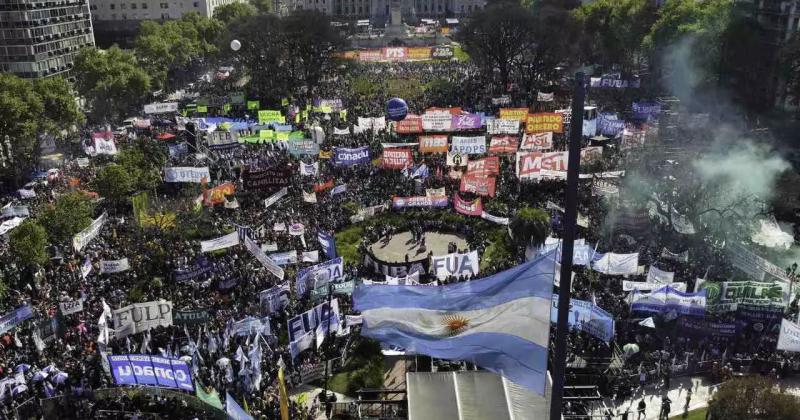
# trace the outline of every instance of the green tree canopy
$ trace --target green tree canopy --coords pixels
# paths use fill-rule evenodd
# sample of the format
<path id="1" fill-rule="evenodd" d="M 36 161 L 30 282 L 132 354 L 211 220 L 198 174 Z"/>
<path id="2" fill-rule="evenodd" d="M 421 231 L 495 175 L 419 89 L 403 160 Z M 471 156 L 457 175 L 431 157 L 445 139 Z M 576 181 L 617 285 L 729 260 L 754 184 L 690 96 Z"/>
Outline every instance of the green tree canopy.
<path id="1" fill-rule="evenodd" d="M 77 233 L 84 229 L 91 223 L 94 210 L 94 204 L 88 196 L 79 192 L 72 192 L 59 196 L 55 201 L 55 203 L 47 205 L 43 210 L 37 220 L 44 227 L 52 241 L 56 243 L 63 243 L 70 239 Z"/>
<path id="2" fill-rule="evenodd" d="M 709 411 L 714 419 L 737 420 L 788 420 L 797 418 L 797 413 L 800 413 L 800 399 L 793 395 L 780 391 L 773 380 L 757 375 L 734 379 L 722 385 L 709 403 Z"/>
<path id="3" fill-rule="evenodd" d="M 275 4 L 274 0 L 250 0 L 250 4 L 257 9 L 258 13 L 263 14 L 270 14 L 274 12 L 274 8 Z"/>
<path id="4" fill-rule="evenodd" d="M 10 250 L 11 254 L 16 261 L 23 266 L 31 266 L 42 265 L 46 263 L 48 259 L 47 249 L 48 241 L 47 233 L 44 227 L 32 220 L 28 219 L 10 233 Z"/>
<path id="5" fill-rule="evenodd" d="M 457 39 L 476 64 L 483 68 L 486 74 L 491 75 L 497 68 L 499 81 L 503 88 L 511 81 L 512 69 L 519 65 L 525 54 L 535 46 L 535 18 L 532 11 L 522 6 L 518 2 L 506 1 L 492 2 L 485 8 L 473 13 L 469 21 L 459 33 Z"/>
<path id="6" fill-rule="evenodd" d="M 132 173 L 122 166 L 115 164 L 111 164 L 101 169 L 93 181 L 94 190 L 101 196 L 111 201 L 113 204 L 118 206 L 127 201 L 130 195 L 134 192 L 134 188 L 136 184 L 136 179 L 131 176 L 136 174 Z"/>
<path id="7" fill-rule="evenodd" d="M 175 82 L 179 82 L 178 74 L 199 58 L 216 53 L 217 49 L 216 40 L 220 37 L 224 25 L 221 20 L 205 18 L 193 12 L 184 15 L 181 19 L 168 21 L 161 23 L 153 21 L 145 21 L 141 23 L 139 34 L 135 41 L 135 50 L 144 67 L 154 76 L 155 85 L 161 88 L 168 88 L 173 86 L 172 79 L 176 78 Z"/>
<path id="8" fill-rule="evenodd" d="M 240 19 L 256 15 L 259 11 L 252 4 L 237 2 L 235 3 L 226 4 L 218 7 L 214 10 L 213 18 L 220 21 L 226 26 L 234 22 L 238 22 Z"/>
<path id="9" fill-rule="evenodd" d="M 115 46 L 107 50 L 101 50 L 94 48 L 86 48 L 80 51 L 75 58 L 74 72 L 76 79 L 75 85 L 80 95 L 87 100 L 91 109 L 90 115 L 98 122 L 107 122 L 125 118 L 130 113 L 138 110 L 150 92 L 151 86 L 151 80 L 148 74 L 140 65 L 135 56 Z"/>
<path id="10" fill-rule="evenodd" d="M 519 209 L 513 217 L 509 226 L 509 230 L 514 240 L 519 244 L 537 246 L 543 244 L 550 232 L 550 216 L 546 210 L 526 206 Z"/>
<path id="11" fill-rule="evenodd" d="M 85 117 L 78 107 L 74 91 L 68 82 L 64 79 L 60 77 L 51 77 L 47 78 L 36 79 L 33 84 L 35 90 L 42 100 L 44 118 L 43 123 L 44 131 L 51 135 L 57 136 L 63 130 L 70 131 L 74 125 L 78 129 L 85 121 Z"/>
<path id="12" fill-rule="evenodd" d="M 117 162 L 127 173 L 132 182 L 133 191 L 151 191 L 161 184 L 161 169 L 166 161 L 166 154 L 163 147 L 159 144 L 144 138 L 138 138 L 131 146 L 124 149 L 117 157 Z"/>

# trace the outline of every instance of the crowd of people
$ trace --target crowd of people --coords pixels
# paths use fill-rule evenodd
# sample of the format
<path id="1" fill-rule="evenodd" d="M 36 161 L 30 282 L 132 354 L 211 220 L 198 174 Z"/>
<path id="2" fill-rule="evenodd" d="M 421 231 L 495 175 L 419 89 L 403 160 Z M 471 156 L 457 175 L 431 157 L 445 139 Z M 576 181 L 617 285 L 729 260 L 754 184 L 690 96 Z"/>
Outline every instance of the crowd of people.
<path id="1" fill-rule="evenodd" d="M 299 385 L 298 374 L 340 353 L 358 332 L 358 324 L 331 334 L 328 345 L 292 354 L 286 335 L 288 320 L 320 304 L 320 297 L 297 295 L 292 283 L 298 271 L 324 261 L 324 249 L 317 240 L 317 232 L 336 233 L 348 228 L 360 208 L 385 205 L 358 242 L 355 254 L 362 258 L 369 245 L 408 230 L 420 239 L 425 231 L 458 233 L 482 257 L 493 244 L 488 232 L 507 228 L 485 220 L 456 215 L 452 208 L 403 210 L 391 208 L 391 197 L 425 196 L 425 190 L 444 188 L 450 198 L 459 190 L 460 171 L 446 165 L 446 155 L 414 153 L 414 166 L 426 165 L 427 176 L 412 176 L 409 170 L 386 169 L 372 163 L 338 167 L 329 159 L 293 155 L 281 141 L 238 145 L 222 149 L 206 148 L 200 115 L 172 118 L 173 125 L 136 129 L 114 140 L 121 151 L 142 141 L 158 143 L 166 156 L 168 146 L 188 141 L 190 152 L 169 154 L 166 167 L 208 167 L 211 177 L 205 188 L 231 182 L 237 191 L 222 204 L 205 207 L 192 218 L 194 226 L 176 226 L 177 231 L 192 228 L 192 234 L 174 234 L 157 228 L 140 226 L 130 209 L 112 212 L 97 237 L 78 251 L 69 243 L 53 243 L 50 262 L 29 273 L 11 258 L 8 241 L 0 242 L 0 273 L 9 290 L 0 303 L 3 315 L 25 304 L 33 308 L 34 316 L 0 336 L 0 397 L 5 418 L 38 405 L 38 399 L 55 397 L 60 419 L 116 413 L 114 418 L 127 418 L 136 413 L 160 413 L 170 418 L 200 418 L 204 415 L 163 397 L 88 398 L 96 390 L 116 386 L 105 359 L 108 355 L 149 354 L 189 360 L 196 385 L 223 398 L 228 394 L 257 418 L 280 419 L 278 370 L 285 367 L 290 386 Z M 796 367 L 791 356 L 774 351 L 779 318 L 760 322 L 760 329 L 731 313 L 713 320 L 738 322 L 743 329 L 733 336 L 699 335 L 680 330 L 676 318 L 656 316 L 654 329 L 638 322 L 651 315 L 632 312 L 621 281 L 642 278 L 602 274 L 584 266 L 575 266 L 572 298 L 592 302 L 612 315 L 616 321 L 614 338 L 607 343 L 577 328 L 569 337 L 569 362 L 621 358 L 616 376 L 592 375 L 604 395 L 625 398 L 637 387 L 654 380 L 668 380 L 676 366 L 708 366 L 709 374 L 726 378 L 731 360 L 760 359 L 768 373 L 777 363 L 786 374 Z M 347 112 L 312 112 L 296 123 L 292 117 L 307 104 L 293 99 L 280 109 L 298 132 L 320 127 L 326 136 L 316 142 L 323 154 L 335 147 L 369 147 L 372 160 L 381 155 L 384 143 L 414 143 L 416 135 L 399 135 L 391 129 L 352 131 L 359 117 L 383 117 L 387 101 L 395 94 L 385 80 L 424 85 L 445 81 L 455 89 L 423 89 L 408 101 L 409 113 L 421 114 L 429 107 L 461 107 L 466 112 L 496 116 L 500 107 L 522 106 L 549 111 L 566 108 L 571 98 L 559 93 L 550 101 L 537 102 L 527 94 L 513 94 L 501 104 L 482 88 L 478 70 L 465 62 L 427 62 L 348 66 L 348 74 L 331 75 L 314 93 L 319 98 L 339 98 Z M 609 208 L 625 203 L 617 196 L 601 197 L 593 193 L 591 178 L 581 183 L 579 210 L 589 221 L 577 232 L 600 252 L 639 252 L 639 264 L 671 272 L 692 291 L 696 279 L 704 277 L 710 262 L 725 265 L 725 256 L 712 242 L 686 239 L 656 221 L 641 230 L 629 229 L 609 215 Z M 484 207 L 498 216 L 511 218 L 524 205 L 546 209 L 548 201 L 563 205 L 564 180 L 519 181 L 513 155 L 501 157 L 495 197 L 483 197 Z M 134 303 L 162 300 L 172 302 L 173 311 L 207 310 L 211 318 L 201 324 L 159 326 L 147 331 L 104 339 L 106 313 Z M 77 164 L 78 152 L 67 157 L 54 176 L 39 179 L 28 187 L 36 197 L 7 196 L 0 199 L 0 206 L 27 206 L 33 218 L 61 195 L 76 188 L 72 179 L 88 190 L 100 166 L 94 161 L 87 166 Z M 285 266 L 285 280 L 278 279 L 242 245 L 203 254 L 199 243 L 238 230 L 271 252 L 318 251 L 319 261 L 295 261 Z M 246 189 L 247 173 L 270 168 L 288 169 L 287 195 L 267 207 L 263 201 L 278 190 Z M 149 197 L 165 212 L 175 212 L 176 203 L 193 201 L 197 184 L 164 183 Z M 339 282 L 354 280 L 385 281 L 385 276 L 357 259 L 347 258 Z M 247 317 L 269 317 L 270 333 L 233 335 L 230 325 Z M 260 292 L 289 283 L 292 297 L 278 311 L 265 310 Z M 621 153 L 618 140 L 603 143 L 604 167 L 625 170 L 627 152 Z M 315 418 L 325 405 L 291 403 L 291 419 Z M 99 274 L 99 262 L 127 258 L 131 269 L 111 274 Z M 481 261 L 480 278 L 512 267 L 505 261 Z M 238 109 L 228 115 L 248 125 L 242 136 L 257 125 L 253 111 Z M 336 294 L 343 324 L 346 315 L 354 315 L 348 293 Z M 58 306 L 59 302 L 82 301 L 83 311 L 63 316 Z M 525 246 L 513 245 L 510 262 L 517 265 L 525 259 Z M 178 281 L 174 275 L 198 266 L 209 267 L 196 276 Z M 561 235 L 560 211 L 549 209 L 553 216 L 552 237 Z M 663 249 L 676 253 L 689 251 L 688 261 L 664 258 Z M 301 175 L 300 164 L 319 164 L 316 175 Z M 554 134 L 554 150 L 566 149 L 565 134 Z M 168 143 L 154 139 L 162 131 L 178 135 Z M 194 134 L 181 129 L 188 118 L 196 118 Z M 299 235 L 287 235 L 287 227 L 300 224 L 305 231 Z M 634 354 L 624 354 L 619 348 L 632 342 L 638 346 Z M 332 195 L 331 187 L 343 185 L 345 191 Z M 314 203 L 303 196 L 316 191 Z M 462 192 L 465 201 L 479 196 Z M 94 270 L 84 275 L 87 260 Z M 595 143 L 587 135 L 582 146 Z M 98 201 L 97 216 L 106 204 Z M 599 104 L 613 110 L 617 103 Z M 436 280 L 423 275 L 422 283 Z M 471 132 L 481 136 L 483 128 Z"/>

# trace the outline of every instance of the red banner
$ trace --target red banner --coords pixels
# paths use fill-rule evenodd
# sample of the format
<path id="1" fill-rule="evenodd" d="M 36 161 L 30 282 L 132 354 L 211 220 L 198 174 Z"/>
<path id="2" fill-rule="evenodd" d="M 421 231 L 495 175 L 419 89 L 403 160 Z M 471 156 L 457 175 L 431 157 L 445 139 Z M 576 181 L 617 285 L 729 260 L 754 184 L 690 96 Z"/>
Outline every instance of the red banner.
<path id="1" fill-rule="evenodd" d="M 534 150 L 553 149 L 553 132 L 544 132 L 546 133 L 529 134 L 525 134 L 521 145 L 520 146 L 520 150 Z"/>
<path id="2" fill-rule="evenodd" d="M 545 153 L 539 152 L 529 152 L 527 153 L 519 153 L 517 156 L 517 175 L 519 179 L 539 179 L 543 176 L 550 177 L 559 177 L 566 174 L 568 157 L 568 152 L 549 152 Z"/>
<path id="3" fill-rule="evenodd" d="M 387 61 L 407 61 L 407 47 L 387 47 L 382 49 L 383 53 L 383 59 Z"/>
<path id="4" fill-rule="evenodd" d="M 481 216 L 483 210 L 481 197 L 471 201 L 466 201 L 461 198 L 458 194 L 454 194 L 453 202 L 454 204 L 454 208 L 458 213 L 470 216 Z"/>
<path id="5" fill-rule="evenodd" d="M 425 110 L 425 114 L 426 113 L 449 112 L 452 115 L 458 115 L 462 114 L 463 110 L 461 107 L 442 108 L 436 107 L 430 107 Z"/>
<path id="6" fill-rule="evenodd" d="M 493 177 L 478 177 L 465 175 L 461 177 L 460 192 L 468 192 L 483 196 L 487 196 L 494 197 L 496 186 L 496 179 Z"/>
<path id="7" fill-rule="evenodd" d="M 499 175 L 499 169 L 500 165 L 498 156 L 494 156 L 477 160 L 469 161 L 468 160 L 466 176 L 485 177 L 493 175 Z"/>
<path id="8" fill-rule="evenodd" d="M 519 140 L 517 136 L 511 136 L 506 135 L 502 136 L 493 136 L 491 139 L 490 146 L 488 150 L 489 154 L 512 154 L 516 153 L 519 146 Z"/>
<path id="9" fill-rule="evenodd" d="M 420 116 L 414 115 L 408 115 L 405 119 L 397 122 L 395 126 L 395 132 L 399 134 L 417 134 L 423 132 L 422 120 Z"/>
<path id="10" fill-rule="evenodd" d="M 333 188 L 334 184 L 334 183 L 333 179 L 323 183 L 318 183 L 313 186 L 313 190 L 316 192 L 322 192 L 328 189 Z"/>
<path id="11" fill-rule="evenodd" d="M 413 158 L 411 149 L 397 148 L 387 148 L 389 149 L 384 149 L 382 159 L 382 167 L 390 169 L 402 169 L 413 165 Z"/>
<path id="12" fill-rule="evenodd" d="M 588 147 L 581 149 L 581 164 L 593 162 L 602 160 L 603 151 L 603 147 L 599 146 L 591 146 L 593 147 Z"/>

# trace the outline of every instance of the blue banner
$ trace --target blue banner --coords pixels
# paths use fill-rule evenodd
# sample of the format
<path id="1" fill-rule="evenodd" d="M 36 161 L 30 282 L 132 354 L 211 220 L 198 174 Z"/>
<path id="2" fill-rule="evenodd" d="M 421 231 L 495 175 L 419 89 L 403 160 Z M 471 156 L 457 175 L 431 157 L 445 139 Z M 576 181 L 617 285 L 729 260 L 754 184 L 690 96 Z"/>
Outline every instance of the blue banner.
<path id="1" fill-rule="evenodd" d="M 309 290 L 314 289 L 331 281 L 341 278 L 343 273 L 343 261 L 342 256 L 319 264 L 306 268 L 298 272 L 295 284 L 297 296 L 303 295 Z"/>
<path id="2" fill-rule="evenodd" d="M 612 114 L 599 114 L 597 121 L 597 125 L 599 133 L 604 136 L 615 137 L 624 130 L 625 126 L 625 120 L 614 119 L 617 118 Z"/>
<path id="3" fill-rule="evenodd" d="M 687 293 L 681 292 L 669 286 L 666 286 L 651 292 L 646 293 L 635 290 L 630 294 L 631 310 L 634 311 L 656 313 L 670 313 L 681 315 L 704 316 L 706 312 L 706 289 L 696 293 Z"/>
<path id="4" fill-rule="evenodd" d="M 333 147 L 333 163 L 337 166 L 351 166 L 359 164 L 370 163 L 370 153 L 368 145 L 357 148 L 341 148 Z"/>
<path id="5" fill-rule="evenodd" d="M 639 116 L 643 116 L 647 119 L 648 118 L 655 117 L 661 113 L 661 104 L 656 102 L 632 102 L 632 109 L 633 113 Z"/>
<path id="6" fill-rule="evenodd" d="M 108 359 L 116 385 L 143 385 L 174 388 L 194 392 L 194 387 L 189 366 L 186 362 L 176 359 L 136 354 L 129 355 L 109 355 Z"/>
<path id="7" fill-rule="evenodd" d="M 0 318 L 0 335 L 12 329 L 26 320 L 32 318 L 33 314 L 32 310 L 29 306 L 25 305 L 18 308 L 11 312 L 4 315 Z"/>
<path id="8" fill-rule="evenodd" d="M 188 154 L 188 144 L 184 142 L 176 145 L 168 145 L 169 155 L 170 158 L 180 158 Z"/>
<path id="9" fill-rule="evenodd" d="M 212 263 L 208 259 L 203 256 L 196 259 L 193 265 L 185 269 L 178 269 L 174 270 L 174 276 L 176 281 L 184 281 L 192 279 L 208 272 L 212 271 L 213 267 Z"/>
<path id="10" fill-rule="evenodd" d="M 601 308 L 589 302 L 571 298 L 568 321 L 570 328 L 583 331 L 605 342 L 609 342 L 614 338 L 615 328 L 613 316 Z M 553 294 L 551 309 L 551 322 L 556 323 L 558 316 L 558 294 Z"/>
<path id="11" fill-rule="evenodd" d="M 333 259 L 337 257 L 336 248 L 335 238 L 330 234 L 320 230 L 317 234 L 318 240 L 323 249 L 325 256 L 329 259 Z"/>
<path id="12" fill-rule="evenodd" d="M 290 299 L 290 288 L 288 284 L 279 285 L 263 291 L 259 293 L 262 315 L 268 315 L 277 312 L 289 305 Z"/>
<path id="13" fill-rule="evenodd" d="M 734 337 L 740 329 L 740 324 L 731 322 L 713 322 L 702 319 L 680 318 L 677 324 L 677 330 L 680 335 L 713 336 L 714 337 Z"/>

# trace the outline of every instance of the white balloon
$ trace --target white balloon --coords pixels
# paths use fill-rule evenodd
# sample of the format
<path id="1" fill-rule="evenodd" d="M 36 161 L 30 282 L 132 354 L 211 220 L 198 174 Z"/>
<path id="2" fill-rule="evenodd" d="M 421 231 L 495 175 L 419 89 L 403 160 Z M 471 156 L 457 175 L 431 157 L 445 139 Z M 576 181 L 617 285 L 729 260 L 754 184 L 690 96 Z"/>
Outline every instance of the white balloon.
<path id="1" fill-rule="evenodd" d="M 230 44 L 230 48 L 234 51 L 238 51 L 241 47 L 241 45 L 240 41 L 236 40 L 232 40 Z"/>

